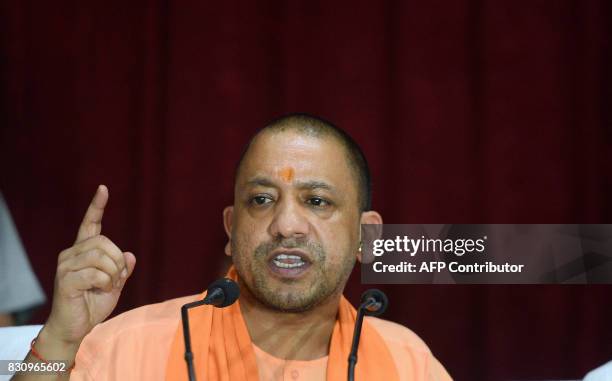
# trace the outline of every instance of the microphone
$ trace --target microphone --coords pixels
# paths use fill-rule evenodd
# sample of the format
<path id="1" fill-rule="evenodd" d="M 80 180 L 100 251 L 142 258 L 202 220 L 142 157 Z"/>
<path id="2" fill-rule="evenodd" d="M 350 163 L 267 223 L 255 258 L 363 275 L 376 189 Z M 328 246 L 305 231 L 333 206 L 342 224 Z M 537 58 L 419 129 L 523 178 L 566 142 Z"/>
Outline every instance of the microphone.
<path id="1" fill-rule="evenodd" d="M 358 359 L 357 354 L 360 338 L 362 325 L 364 316 L 377 316 L 381 315 L 385 312 L 388 305 L 388 298 L 383 292 L 377 289 L 370 289 L 363 293 L 361 299 L 361 303 L 357 311 L 357 314 L 351 349 L 348 359 L 348 381 L 354 381 L 354 377 L 355 367 Z"/>
<path id="2" fill-rule="evenodd" d="M 379 316 L 383 314 L 386 310 L 388 306 L 388 299 L 386 295 L 381 291 L 377 289 L 370 289 L 363 293 L 361 299 L 361 306 L 367 310 L 366 315 L 371 316 Z"/>
<path id="3" fill-rule="evenodd" d="M 221 278 L 212 283 L 207 290 L 207 294 L 203 301 L 203 304 L 209 304 L 221 308 L 226 307 L 234 303 L 238 299 L 240 291 L 238 285 L 233 280 L 226 278 Z"/>
<path id="4" fill-rule="evenodd" d="M 238 285 L 233 280 L 226 278 L 222 278 L 215 281 L 208 287 L 206 297 L 202 300 L 185 304 L 181 308 L 181 313 L 185 347 L 185 359 L 187 364 L 189 379 L 191 381 L 195 381 L 196 379 L 193 363 L 193 354 L 191 350 L 189 319 L 188 310 L 202 305 L 212 305 L 219 308 L 227 307 L 232 304 L 238 299 L 240 291 Z"/>

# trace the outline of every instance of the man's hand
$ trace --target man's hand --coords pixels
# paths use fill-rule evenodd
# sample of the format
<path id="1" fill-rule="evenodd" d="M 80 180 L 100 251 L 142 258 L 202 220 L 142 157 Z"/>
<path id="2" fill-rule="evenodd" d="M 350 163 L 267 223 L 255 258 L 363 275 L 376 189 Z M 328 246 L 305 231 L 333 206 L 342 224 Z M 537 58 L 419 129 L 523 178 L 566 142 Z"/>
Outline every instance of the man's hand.
<path id="1" fill-rule="evenodd" d="M 52 310 L 43 331 L 54 340 L 77 347 L 86 335 L 99 323 L 106 319 L 115 307 L 127 279 L 133 272 L 136 260 L 135 256 L 129 252 L 123 252 L 108 238 L 101 234 L 103 213 L 109 197 L 108 189 L 101 184 L 97 190 L 85 214 L 73 246 L 63 251 L 59 255 L 55 281 Z"/>
<path id="2" fill-rule="evenodd" d="M 107 187 L 100 185 L 97 190 L 80 226 L 74 245 L 60 253 L 56 272 L 52 310 L 48 320 L 39 334 L 35 346 L 39 355 L 48 360 L 62 360 L 73 365 L 81 341 L 94 327 L 105 319 L 114 309 L 127 278 L 131 275 L 135 267 L 136 259 L 132 253 L 122 251 L 109 239 L 101 234 L 101 224 L 104 211 L 109 196 Z M 37 380 L 69 380 L 70 372 L 63 372 L 56 375 L 38 375 L 31 373 L 23 373 L 13 376 L 12 381 Z M 33 363 L 41 361 L 30 352 L 24 361 L 28 363 Z"/>

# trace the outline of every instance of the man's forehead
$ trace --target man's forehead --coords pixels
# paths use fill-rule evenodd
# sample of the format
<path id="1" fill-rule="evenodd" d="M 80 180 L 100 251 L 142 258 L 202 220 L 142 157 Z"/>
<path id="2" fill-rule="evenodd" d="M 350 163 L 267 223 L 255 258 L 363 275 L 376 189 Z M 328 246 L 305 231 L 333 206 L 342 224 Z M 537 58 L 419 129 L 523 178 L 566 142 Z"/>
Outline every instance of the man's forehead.
<path id="1" fill-rule="evenodd" d="M 286 184 L 292 187 L 303 190 L 305 189 L 314 190 L 316 189 L 321 190 L 325 190 L 335 195 L 340 195 L 340 190 L 333 184 L 322 179 L 304 178 L 306 179 L 299 179 Z M 264 176 L 256 176 L 247 180 L 244 185 L 247 187 L 277 188 L 284 185 L 283 181 L 263 175 Z"/>
<path id="2" fill-rule="evenodd" d="M 246 182 L 259 177 L 269 177 L 285 182 L 312 180 L 320 180 L 330 182 L 343 182 L 350 179 L 351 175 L 343 148 L 336 140 L 304 135 L 291 131 L 284 131 L 275 133 L 264 133 L 256 137 L 244 157 L 239 174 L 239 182 Z"/>
<path id="3" fill-rule="evenodd" d="M 284 182 L 289 183 L 293 180 L 295 173 L 295 169 L 291 166 L 287 166 L 279 169 L 278 170 L 278 177 Z"/>

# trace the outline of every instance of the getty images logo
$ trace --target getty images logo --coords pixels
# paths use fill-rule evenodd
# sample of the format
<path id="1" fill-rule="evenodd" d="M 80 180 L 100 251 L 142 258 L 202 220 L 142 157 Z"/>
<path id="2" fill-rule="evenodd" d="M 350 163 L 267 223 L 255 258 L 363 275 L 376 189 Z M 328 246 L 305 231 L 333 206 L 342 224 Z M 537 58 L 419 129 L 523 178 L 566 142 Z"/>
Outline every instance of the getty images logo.
<path id="1" fill-rule="evenodd" d="M 397 236 L 393 239 L 375 239 L 373 242 L 373 255 L 378 257 L 391 252 L 405 253 L 414 256 L 420 253 L 435 253 L 433 252 L 453 254 L 457 256 L 462 256 L 467 253 L 483 253 L 486 249 L 485 244 L 487 240 L 487 236 L 477 239 L 433 239 L 422 236 L 416 239 L 405 236 Z"/>

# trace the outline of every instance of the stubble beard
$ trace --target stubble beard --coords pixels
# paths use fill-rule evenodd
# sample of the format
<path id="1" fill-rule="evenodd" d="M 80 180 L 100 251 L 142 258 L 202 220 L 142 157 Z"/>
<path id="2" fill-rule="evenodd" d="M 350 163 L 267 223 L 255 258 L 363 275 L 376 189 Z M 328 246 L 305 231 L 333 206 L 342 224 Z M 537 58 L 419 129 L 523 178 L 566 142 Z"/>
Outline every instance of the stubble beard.
<path id="1" fill-rule="evenodd" d="M 355 263 L 355 258 L 350 255 L 345 256 L 340 264 L 331 268 L 327 260 L 327 255 L 322 245 L 314 242 L 291 238 L 287 239 L 265 242 L 257 246 L 250 261 L 244 255 L 241 243 L 234 239 L 231 243 L 234 263 L 239 276 L 241 287 L 246 287 L 251 294 L 261 303 L 271 309 L 289 313 L 297 313 L 309 311 L 335 294 L 341 292 Z M 288 279 L 282 280 L 272 277 L 268 272 L 268 264 L 265 260 L 269 257 L 269 253 L 279 248 L 299 249 L 309 253 L 312 262 L 308 271 L 312 272 L 304 279 Z"/>

